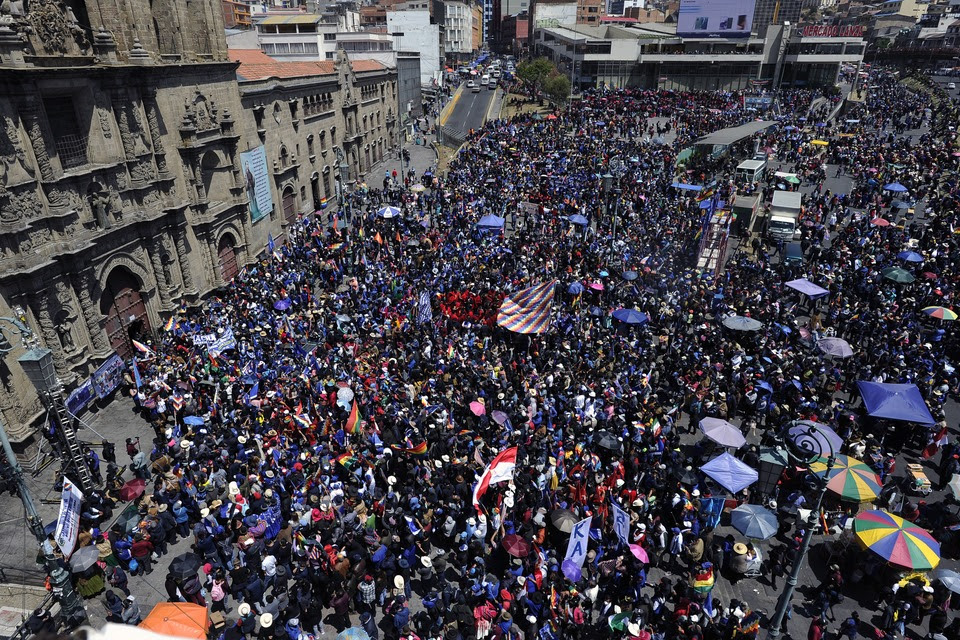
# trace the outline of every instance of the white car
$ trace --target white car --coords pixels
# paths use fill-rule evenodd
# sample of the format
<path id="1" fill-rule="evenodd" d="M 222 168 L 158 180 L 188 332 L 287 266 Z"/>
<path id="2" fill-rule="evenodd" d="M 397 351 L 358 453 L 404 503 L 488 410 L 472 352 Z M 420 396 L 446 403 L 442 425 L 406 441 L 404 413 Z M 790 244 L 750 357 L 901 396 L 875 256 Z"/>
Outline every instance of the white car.
<path id="1" fill-rule="evenodd" d="M 956 89 L 956 83 L 952 82 L 951 82 L 946 85 L 946 86 L 947 89 L 951 90 Z"/>

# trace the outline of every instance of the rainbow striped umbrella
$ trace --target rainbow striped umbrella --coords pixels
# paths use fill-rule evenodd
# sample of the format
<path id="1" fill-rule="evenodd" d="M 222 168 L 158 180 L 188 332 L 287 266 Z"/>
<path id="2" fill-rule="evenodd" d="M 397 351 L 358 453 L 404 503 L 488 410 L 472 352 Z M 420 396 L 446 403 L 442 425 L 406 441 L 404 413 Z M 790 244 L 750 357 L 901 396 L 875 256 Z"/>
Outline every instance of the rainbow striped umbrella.
<path id="1" fill-rule="evenodd" d="M 951 309 L 940 306 L 929 306 L 922 309 L 922 312 L 927 315 L 934 318 L 951 321 L 957 320 L 958 314 Z"/>
<path id="2" fill-rule="evenodd" d="M 900 517 L 881 510 L 872 510 L 859 514 L 854 521 L 854 533 L 863 545 L 888 562 L 912 570 L 930 570 L 936 567 L 940 560 L 940 545 L 928 531 Z"/>
<path id="3" fill-rule="evenodd" d="M 844 455 L 837 455 L 832 468 L 827 476 L 827 458 L 822 457 L 813 462 L 810 467 L 811 472 L 819 476 L 828 478 L 827 488 L 845 500 L 860 502 L 871 502 L 877 498 L 882 488 L 881 480 L 873 470 L 866 464 L 854 458 Z"/>

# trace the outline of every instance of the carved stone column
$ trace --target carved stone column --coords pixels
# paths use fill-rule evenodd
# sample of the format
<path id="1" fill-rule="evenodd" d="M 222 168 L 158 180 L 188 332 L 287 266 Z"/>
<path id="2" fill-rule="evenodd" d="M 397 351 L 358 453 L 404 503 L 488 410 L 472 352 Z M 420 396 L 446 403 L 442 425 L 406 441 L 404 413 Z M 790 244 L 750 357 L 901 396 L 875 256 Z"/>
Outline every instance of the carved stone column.
<path id="1" fill-rule="evenodd" d="M 170 284 L 166 279 L 164 271 L 162 258 L 163 252 L 163 247 L 161 241 L 158 237 L 154 237 L 150 243 L 149 253 L 154 274 L 161 303 L 164 308 L 168 308 L 170 301 Z"/>
<path id="2" fill-rule="evenodd" d="M 156 88 L 150 87 L 144 90 L 144 104 L 149 132 L 153 147 L 157 167 L 159 172 L 162 177 L 168 177 L 169 173 L 162 138 L 160 127 L 160 120 L 158 107 L 156 101 Z"/>
<path id="3" fill-rule="evenodd" d="M 41 124 L 39 100 L 33 96 L 27 96 L 20 108 L 20 113 L 35 156 L 42 180 L 51 181 L 55 179 L 55 173 L 48 154 Z"/>
<path id="4" fill-rule="evenodd" d="M 187 250 L 186 239 L 186 227 L 180 227 L 176 230 L 175 237 L 176 251 L 181 272 L 185 294 L 196 292 Z"/>
<path id="5" fill-rule="evenodd" d="M 90 271 L 82 271 L 73 275 L 72 283 L 80 305 L 81 314 L 89 336 L 91 345 L 96 353 L 102 353 L 109 350 L 109 345 L 106 334 L 100 324 L 101 315 L 92 298 L 94 280 Z"/>
<path id="6" fill-rule="evenodd" d="M 215 287 L 219 287 L 225 284 L 219 264 L 218 255 L 213 244 L 214 242 L 214 236 L 212 232 L 207 230 L 200 239 L 204 261 L 207 266 L 208 281 Z"/>
<path id="7" fill-rule="evenodd" d="M 121 90 L 113 90 L 111 93 L 111 99 L 113 108 L 120 132 L 122 144 L 127 161 L 135 159 L 135 142 L 133 133 L 131 129 L 127 102 L 128 98 L 127 94 Z"/>
<path id="8" fill-rule="evenodd" d="M 37 296 L 31 300 L 30 306 L 37 320 L 44 343 L 52 352 L 53 360 L 57 374 L 63 380 L 68 374 L 67 364 L 62 351 L 50 309 L 50 300 L 46 290 L 37 292 Z"/>

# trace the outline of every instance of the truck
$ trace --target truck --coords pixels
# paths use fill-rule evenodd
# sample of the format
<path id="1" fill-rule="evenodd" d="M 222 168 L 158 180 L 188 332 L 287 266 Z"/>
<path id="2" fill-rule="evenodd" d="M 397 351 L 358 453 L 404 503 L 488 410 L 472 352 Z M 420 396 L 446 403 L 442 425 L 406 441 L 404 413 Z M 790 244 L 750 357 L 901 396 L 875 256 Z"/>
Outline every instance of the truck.
<path id="1" fill-rule="evenodd" d="M 766 174 L 766 160 L 752 159 L 750 160 L 745 160 L 736 167 L 735 177 L 738 182 L 752 184 L 761 181 Z"/>
<path id="2" fill-rule="evenodd" d="M 745 196 L 737 195 L 732 206 L 732 210 L 735 217 L 731 229 L 731 233 L 735 235 L 746 236 L 748 232 L 752 230 L 754 219 L 759 208 L 760 196 L 756 195 Z"/>
<path id="3" fill-rule="evenodd" d="M 798 231 L 798 219 L 802 211 L 802 194 L 798 192 L 778 190 L 773 195 L 767 229 L 771 236 L 788 241 L 792 240 Z"/>

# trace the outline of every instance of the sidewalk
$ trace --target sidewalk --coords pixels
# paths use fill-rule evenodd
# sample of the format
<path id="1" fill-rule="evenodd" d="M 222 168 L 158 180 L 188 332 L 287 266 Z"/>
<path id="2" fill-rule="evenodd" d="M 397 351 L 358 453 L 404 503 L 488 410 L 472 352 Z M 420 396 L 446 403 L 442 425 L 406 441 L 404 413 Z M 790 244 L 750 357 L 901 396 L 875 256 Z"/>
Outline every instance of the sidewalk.
<path id="1" fill-rule="evenodd" d="M 400 160 L 395 150 L 391 151 L 388 155 L 379 162 L 373 165 L 366 171 L 365 180 L 371 188 L 381 188 L 385 173 L 392 174 L 395 169 L 399 178 L 403 172 L 414 169 L 418 178 L 424 172 L 431 168 L 436 169 L 437 165 L 437 155 L 430 143 L 435 142 L 437 136 L 418 133 L 422 144 L 418 145 L 414 142 L 408 142 L 403 147 L 411 154 L 409 163 L 404 160 L 402 169 Z"/>

